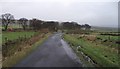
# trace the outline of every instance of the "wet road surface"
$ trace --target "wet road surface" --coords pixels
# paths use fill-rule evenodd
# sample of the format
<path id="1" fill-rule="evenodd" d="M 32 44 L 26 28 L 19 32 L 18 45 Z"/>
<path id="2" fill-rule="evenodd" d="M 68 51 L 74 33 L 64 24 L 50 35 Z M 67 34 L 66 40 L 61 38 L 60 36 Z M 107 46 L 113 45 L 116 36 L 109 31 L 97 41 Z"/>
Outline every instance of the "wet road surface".
<path id="1" fill-rule="evenodd" d="M 62 36 L 62 33 L 56 33 L 51 36 L 41 45 L 27 57 L 19 63 L 16 65 L 14 66 L 17 67 L 81 67 L 82 65 L 79 59 L 67 43 L 63 40 L 61 36 Z"/>

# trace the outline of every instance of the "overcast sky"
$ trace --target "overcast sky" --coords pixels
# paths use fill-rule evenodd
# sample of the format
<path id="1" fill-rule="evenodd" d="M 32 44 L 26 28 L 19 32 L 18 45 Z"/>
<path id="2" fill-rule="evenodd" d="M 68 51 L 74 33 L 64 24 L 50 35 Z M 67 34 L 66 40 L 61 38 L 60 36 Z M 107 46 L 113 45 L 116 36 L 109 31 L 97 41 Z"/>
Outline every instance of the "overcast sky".
<path id="1" fill-rule="evenodd" d="M 117 27 L 118 25 L 118 1 L 120 0 L 0 0 L 0 14 L 9 13 L 10 13 L 15 16 L 14 17 L 18 19 L 22 17 L 29 18 L 27 19 L 37 18 L 43 20 L 48 20 L 63 21 L 74 21 L 79 23 L 80 24 L 85 24 L 85 23 L 89 24 L 93 26 L 97 26 L 112 27 Z"/>

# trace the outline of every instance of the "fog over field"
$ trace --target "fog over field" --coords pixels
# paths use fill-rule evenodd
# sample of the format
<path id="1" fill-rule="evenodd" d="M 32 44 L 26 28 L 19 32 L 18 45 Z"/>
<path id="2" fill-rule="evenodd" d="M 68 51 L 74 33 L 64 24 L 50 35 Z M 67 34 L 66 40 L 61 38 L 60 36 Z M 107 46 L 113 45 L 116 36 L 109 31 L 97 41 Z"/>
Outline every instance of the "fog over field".
<path id="1" fill-rule="evenodd" d="M 120 0 L 0 0 L 0 14 L 7 13 L 11 13 L 17 19 L 24 17 L 29 19 L 36 18 L 43 20 L 53 20 L 62 22 L 63 21 L 74 21 L 80 23 L 78 24 L 83 24 L 87 23 L 91 25 L 91 26 L 95 26 L 110 27 L 118 27 L 118 1 Z"/>

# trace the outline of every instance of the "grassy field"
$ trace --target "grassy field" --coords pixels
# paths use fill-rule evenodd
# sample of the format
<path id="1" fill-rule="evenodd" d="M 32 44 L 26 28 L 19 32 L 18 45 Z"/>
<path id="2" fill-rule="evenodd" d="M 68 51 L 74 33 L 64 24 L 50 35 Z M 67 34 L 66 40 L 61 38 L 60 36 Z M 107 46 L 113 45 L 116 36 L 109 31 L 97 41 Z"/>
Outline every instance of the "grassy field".
<path id="1" fill-rule="evenodd" d="M 14 53 L 20 49 L 20 51 L 22 47 L 23 49 L 23 46 L 19 46 L 20 44 L 23 45 L 23 43 L 27 41 L 33 37 L 36 36 L 34 35 L 38 33 L 39 32 L 27 31 L 15 32 L 11 32 L 5 31 L 7 32 L 3 32 L 2 35 L 2 48 L 3 56 L 3 60 L 4 60 L 8 57 L 14 55 L 12 54 L 16 54 Z M 12 41 L 7 41 L 10 40 Z M 31 36 L 32 36 L 32 37 L 31 38 Z M 7 38 L 7 39 L 6 40 L 6 38 Z M 27 40 L 27 38 L 28 38 L 28 39 Z M 13 43 L 10 43 L 11 42 Z M 25 46 L 24 45 L 24 47 L 25 47 Z"/>
<path id="2" fill-rule="evenodd" d="M 17 52 L 19 51 L 15 52 L 17 53 L 15 54 L 12 56 L 11 56 L 4 61 L 3 60 L 3 65 L 2 63 L 3 67 L 9 67 L 13 66 L 17 63 L 19 62 L 26 57 L 33 51 L 43 42 L 47 39 L 50 34 L 51 33 L 45 34 L 43 38 L 41 38 L 37 37 L 40 39 L 31 46 L 28 46 L 28 48 L 25 48 L 21 51 Z M 26 45 L 23 44 L 24 47 L 27 45 L 29 44 L 24 44 Z M 39 35 L 37 36 L 39 36 L 43 35 L 41 34 Z"/>
<path id="3" fill-rule="evenodd" d="M 22 26 L 18 24 L 12 24 L 10 25 L 9 23 L 8 28 L 19 29 L 17 28 L 22 28 Z M 0 26 L 1 29 L 4 29 L 4 26 Z"/>
<path id="4" fill-rule="evenodd" d="M 37 33 L 32 31 L 30 32 L 31 31 L 28 32 L 24 31 L 22 32 L 2 32 L 2 42 L 5 43 L 6 42 L 5 38 L 7 38 L 9 40 L 14 40 L 19 38 L 20 37 L 24 37 L 29 38 L 29 37 L 34 35 L 35 34 Z"/>
<path id="5" fill-rule="evenodd" d="M 102 44 L 95 45 L 97 44 L 95 43 L 93 43 L 82 38 L 78 39 L 78 37 L 77 39 L 78 35 L 65 34 L 64 36 L 65 40 L 71 43 L 72 43 L 73 46 L 77 48 L 79 46 L 80 46 L 82 47 L 78 49 L 86 54 L 100 66 L 105 67 L 113 67 L 120 66 L 118 64 L 119 60 L 118 57 L 118 53 L 116 52 L 119 52 L 115 49 L 113 49 L 109 47 L 105 46 Z"/>
<path id="6" fill-rule="evenodd" d="M 120 36 L 107 35 L 96 35 L 96 38 L 100 38 L 97 40 L 97 43 L 101 43 L 106 46 L 110 46 L 109 47 L 118 49 L 118 43 L 120 40 L 119 41 Z M 115 34 L 117 33 L 112 33 Z M 100 41 L 100 39 L 101 39 L 101 40 Z"/>
<path id="7" fill-rule="evenodd" d="M 2 43 L 2 34 L 0 32 L 0 46 Z"/>
<path id="8" fill-rule="evenodd" d="M 106 27 L 104 27 L 92 26 L 92 29 L 102 32 L 118 32 L 118 28 Z"/>
<path id="9" fill-rule="evenodd" d="M 113 41 L 118 41 L 119 36 L 115 36 L 103 35 L 98 35 L 100 36 L 96 36 L 102 39 L 108 39 L 109 41 L 109 39 Z"/>

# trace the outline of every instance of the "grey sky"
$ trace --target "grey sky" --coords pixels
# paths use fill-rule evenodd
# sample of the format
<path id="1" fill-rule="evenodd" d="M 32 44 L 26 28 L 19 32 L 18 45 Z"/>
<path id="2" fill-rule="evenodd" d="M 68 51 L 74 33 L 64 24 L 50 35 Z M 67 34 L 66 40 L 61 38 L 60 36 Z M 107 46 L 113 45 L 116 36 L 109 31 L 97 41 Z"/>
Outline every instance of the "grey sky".
<path id="1" fill-rule="evenodd" d="M 27 19 L 37 18 L 43 20 L 47 20 L 68 21 L 72 21 L 79 22 L 77 23 L 83 24 L 87 23 L 94 26 L 102 26 L 107 27 L 105 26 L 112 27 L 117 27 L 118 25 L 118 1 L 120 0 L 1 0 L 0 3 L 0 14 L 6 13 L 10 13 L 14 15 L 14 17 L 18 19 L 22 17 L 29 18 Z"/>

